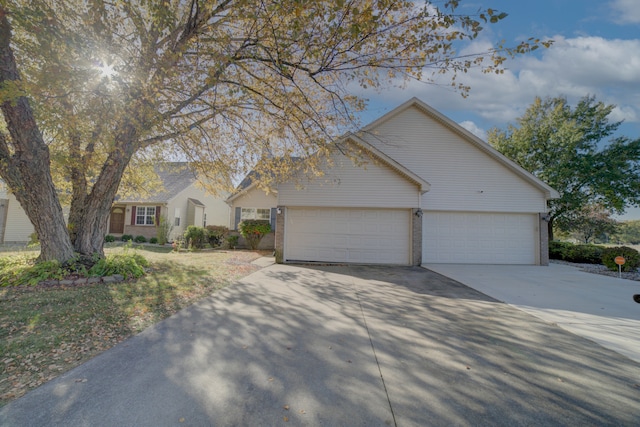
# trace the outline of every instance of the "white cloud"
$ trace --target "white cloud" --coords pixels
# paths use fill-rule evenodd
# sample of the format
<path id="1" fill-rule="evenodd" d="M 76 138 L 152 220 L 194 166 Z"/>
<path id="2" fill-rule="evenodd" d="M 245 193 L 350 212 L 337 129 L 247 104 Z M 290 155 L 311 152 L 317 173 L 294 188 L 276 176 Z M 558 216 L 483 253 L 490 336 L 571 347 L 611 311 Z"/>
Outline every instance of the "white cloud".
<path id="1" fill-rule="evenodd" d="M 473 134 L 481 139 L 486 142 L 487 140 L 487 133 L 485 130 L 478 126 L 472 121 L 464 121 L 459 123 L 460 127 L 461 126 Z"/>
<path id="2" fill-rule="evenodd" d="M 640 2 L 637 0 L 613 0 L 610 5 L 614 13 L 614 19 L 616 23 L 623 24 L 635 24 L 640 23 Z"/>
<path id="3" fill-rule="evenodd" d="M 531 103 L 536 96 L 545 97 L 566 96 L 572 103 L 587 95 L 595 95 L 597 100 L 618 106 L 612 115 L 611 120 L 624 119 L 626 123 L 640 123 L 640 48 L 640 40 L 605 39 L 600 37 L 583 37 L 567 38 L 555 35 L 553 46 L 534 55 L 527 55 L 508 61 L 503 75 L 485 74 L 476 69 L 460 74 L 457 79 L 472 87 L 468 98 L 463 98 L 448 85 L 448 76 L 441 76 L 441 85 L 428 84 L 421 82 L 410 82 L 404 90 L 395 90 L 383 93 L 381 98 L 393 105 L 397 105 L 415 95 L 439 110 L 469 112 L 478 115 L 493 125 L 500 127 L 520 116 Z M 465 48 L 465 52 L 482 51 L 488 46 L 486 42 L 477 42 Z"/>

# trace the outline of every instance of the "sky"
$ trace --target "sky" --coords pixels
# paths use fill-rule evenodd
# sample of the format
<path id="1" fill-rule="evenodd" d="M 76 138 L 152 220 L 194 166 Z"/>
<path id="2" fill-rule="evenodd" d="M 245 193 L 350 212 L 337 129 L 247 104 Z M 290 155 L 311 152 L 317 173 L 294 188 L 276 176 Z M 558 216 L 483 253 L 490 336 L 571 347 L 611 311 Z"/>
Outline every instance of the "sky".
<path id="1" fill-rule="evenodd" d="M 504 129 L 523 113 L 536 97 L 565 96 L 572 105 L 585 95 L 595 95 L 597 100 L 616 105 L 610 117 L 614 121 L 624 120 L 618 134 L 640 139 L 640 0 L 461 0 L 459 9 L 460 13 L 473 14 L 479 9 L 491 8 L 507 13 L 508 17 L 496 24 L 486 26 L 480 37 L 462 49 L 469 52 L 477 52 L 489 45 L 494 45 L 503 40 L 509 45 L 514 46 L 530 37 L 555 40 L 552 47 L 507 60 L 505 74 L 497 75 L 472 71 L 457 78 L 472 88 L 466 99 L 444 83 L 440 85 L 411 82 L 405 89 L 391 88 L 378 93 L 367 92 L 363 95 L 369 99 L 369 107 L 360 117 L 365 125 L 415 96 L 441 112 L 486 141 L 486 132 L 493 127 Z M 630 209 L 622 219 L 640 219 L 640 209 Z"/>

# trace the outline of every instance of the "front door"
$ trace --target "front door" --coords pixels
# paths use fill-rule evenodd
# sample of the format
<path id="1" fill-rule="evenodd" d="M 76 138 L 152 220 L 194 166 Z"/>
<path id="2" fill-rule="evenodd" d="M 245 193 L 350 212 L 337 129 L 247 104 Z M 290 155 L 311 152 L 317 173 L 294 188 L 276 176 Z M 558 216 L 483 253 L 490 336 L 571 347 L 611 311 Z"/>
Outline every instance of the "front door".
<path id="1" fill-rule="evenodd" d="M 122 234 L 124 231 L 124 225 L 125 213 L 123 207 L 113 207 L 110 216 L 110 222 L 109 233 L 118 234 Z"/>

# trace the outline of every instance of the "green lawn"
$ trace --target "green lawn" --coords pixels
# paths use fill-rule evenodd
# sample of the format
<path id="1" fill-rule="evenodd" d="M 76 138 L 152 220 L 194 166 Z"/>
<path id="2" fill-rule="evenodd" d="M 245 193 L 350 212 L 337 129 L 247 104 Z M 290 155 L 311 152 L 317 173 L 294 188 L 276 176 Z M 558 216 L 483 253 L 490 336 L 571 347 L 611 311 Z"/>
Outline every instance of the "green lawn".
<path id="1" fill-rule="evenodd" d="M 263 255 L 258 252 L 232 251 L 170 252 L 170 248 L 144 246 L 137 250 L 151 263 L 148 273 L 138 280 L 112 284 L 85 285 L 78 287 L 0 287 L 0 406 L 89 359 L 140 331 L 221 288 L 259 269 L 250 262 Z M 123 248 L 107 248 L 106 253 L 118 253 Z M 1 252 L 0 257 L 16 255 L 11 252 Z"/>

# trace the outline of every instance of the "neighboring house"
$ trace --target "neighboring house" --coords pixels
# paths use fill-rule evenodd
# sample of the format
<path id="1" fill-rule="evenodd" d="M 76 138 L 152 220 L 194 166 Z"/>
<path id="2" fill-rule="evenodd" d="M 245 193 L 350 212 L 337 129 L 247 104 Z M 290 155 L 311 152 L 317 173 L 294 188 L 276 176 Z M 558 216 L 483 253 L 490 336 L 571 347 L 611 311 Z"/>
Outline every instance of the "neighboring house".
<path id="1" fill-rule="evenodd" d="M 229 207 L 225 202 L 226 194 L 216 197 L 211 195 L 199 186 L 195 175 L 187 168 L 187 163 L 177 162 L 158 166 L 156 171 L 164 187 L 154 194 L 132 198 L 116 198 L 109 217 L 108 234 L 120 237 L 123 233 L 135 236 L 142 235 L 148 239 L 157 235 L 156 225 L 160 220 L 161 216 L 165 216 L 173 226 L 170 238 L 172 239 L 183 234 L 188 225 L 204 226 L 209 225 L 228 225 Z M 0 189 L 0 243 L 25 242 L 30 241 L 30 234 L 34 232 L 34 228 L 26 214 L 13 195 L 3 185 Z M 65 217 L 69 210 L 65 208 Z"/>
<path id="2" fill-rule="evenodd" d="M 274 233 L 276 228 L 277 198 L 275 190 L 266 191 L 258 187 L 257 182 L 260 176 L 253 170 L 249 175 L 247 175 L 232 194 L 227 198 L 226 202 L 229 206 L 230 215 L 228 219 L 229 229 L 237 232 L 239 223 L 244 220 L 261 220 L 270 221 L 272 232 L 265 236 L 260 243 L 259 249 L 274 249 Z M 244 246 L 244 242 L 240 240 L 240 246 Z"/>
<path id="3" fill-rule="evenodd" d="M 3 184 L 0 190 L 0 243 L 24 243 L 30 241 L 30 234 L 34 233 L 34 228 L 31 222 L 14 195 L 9 192 Z"/>
<path id="4" fill-rule="evenodd" d="M 360 160 L 365 166 L 356 166 L 338 150 L 333 154 L 333 166 L 324 165 L 324 177 L 311 181 L 301 189 L 297 179 L 278 184 L 277 199 L 276 252 L 284 262 L 328 262 L 417 265 L 431 263 L 522 264 L 548 265 L 547 216 L 547 200 L 558 197 L 557 192 L 460 126 L 419 100 L 414 98 L 354 134 L 345 135 L 337 144 L 354 144 L 364 153 Z M 248 200 L 259 195 L 255 188 L 248 187 L 244 198 Z M 272 199 L 260 206 L 267 208 L 273 203 Z M 252 203 L 234 205 L 248 207 Z"/>
<path id="5" fill-rule="evenodd" d="M 163 216 L 173 227 L 170 239 L 181 236 L 189 225 L 194 225 L 203 227 L 209 225 L 228 225 L 229 207 L 224 201 L 225 196 L 215 197 L 206 192 L 198 183 L 195 175 L 188 167 L 187 163 L 176 162 L 159 165 L 156 171 L 163 185 L 162 189 L 154 194 L 146 196 L 122 198 L 117 198 L 111 210 L 108 233 L 115 236 L 126 234 L 134 236 L 142 235 L 148 239 L 157 236 L 157 225 Z"/>

